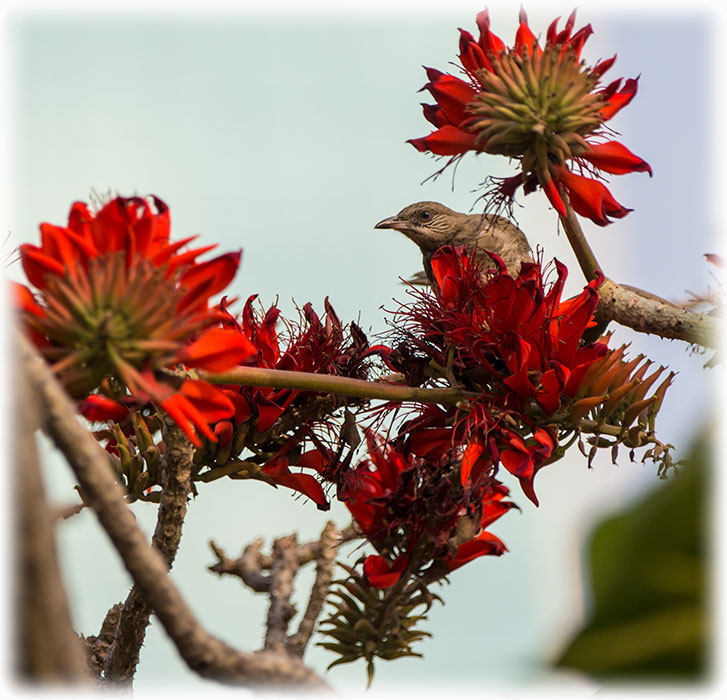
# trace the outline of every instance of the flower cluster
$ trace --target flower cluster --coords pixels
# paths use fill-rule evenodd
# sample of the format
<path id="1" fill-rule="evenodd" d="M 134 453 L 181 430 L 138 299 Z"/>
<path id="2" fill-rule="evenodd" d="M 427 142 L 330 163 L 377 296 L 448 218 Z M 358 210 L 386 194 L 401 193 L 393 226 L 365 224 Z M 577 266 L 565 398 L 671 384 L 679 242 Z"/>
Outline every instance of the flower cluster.
<path id="1" fill-rule="evenodd" d="M 363 570 L 370 586 L 385 588 L 396 583 L 404 572 L 436 578 L 480 556 L 502 554 L 506 549 L 504 543 L 485 529 L 515 504 L 504 500 L 509 490 L 495 479 L 480 483 L 476 490 L 464 490 L 459 477 L 460 457 L 455 449 L 434 460 L 419 458 L 408 449 L 405 441 L 395 444 L 385 444 L 370 433 L 367 437 L 368 457 L 347 473 L 340 495 L 363 533 L 381 554 L 367 557 Z"/>
<path id="2" fill-rule="evenodd" d="M 652 173 L 650 166 L 619 142 L 607 139 L 604 124 L 633 99 L 637 90 L 637 79 L 617 79 L 604 86 L 599 85 L 601 78 L 613 65 L 616 56 L 588 68 L 580 59 L 583 45 L 593 31 L 590 24 L 573 33 L 575 13 L 570 16 L 562 30 L 558 30 L 558 20 L 553 21 L 547 30 L 545 46 L 541 47 L 529 26 L 523 10 L 520 15 L 520 23 L 513 46 L 509 48 L 491 31 L 487 10 L 477 15 L 479 39 L 460 29 L 460 60 L 465 76 L 461 78 L 430 68 L 426 69 L 429 81 L 425 87 L 436 101 L 435 105 L 423 104 L 425 118 L 437 128 L 431 135 L 409 141 L 417 150 L 457 159 L 468 151 L 505 155 L 520 162 L 520 173 L 501 182 L 495 193 L 502 199 L 511 199 L 518 187 L 523 186 L 526 195 L 540 185 L 561 217 L 566 215 L 565 194 L 576 212 L 601 226 L 632 211 L 619 204 L 599 179 L 600 173 L 621 174 L 637 171 Z"/>
<path id="3" fill-rule="evenodd" d="M 116 197 L 94 212 L 78 201 L 71 208 L 67 227 L 41 223 L 41 245 L 22 244 L 20 251 L 23 268 L 36 293 L 23 285 L 14 285 L 16 305 L 32 339 L 73 397 L 82 401 L 83 412 L 90 420 L 119 419 L 129 414 L 125 407 L 154 402 L 173 418 L 197 446 L 201 444 L 198 431 L 211 440 L 217 440 L 208 425 L 232 414 L 234 405 L 212 385 L 178 371 L 179 367 L 222 371 L 244 360 L 256 351 L 250 342 L 241 335 L 219 327 L 220 315 L 209 299 L 224 289 L 236 274 L 241 252 L 225 254 L 202 263 L 196 259 L 216 246 L 183 250 L 195 237 L 171 242 L 169 209 L 159 198 Z"/>
<path id="4" fill-rule="evenodd" d="M 345 404 L 333 397 L 302 390 L 241 386 L 226 384 L 220 390 L 235 407 L 233 415 L 215 424 L 214 431 L 219 438 L 218 444 L 205 446 L 205 452 L 198 455 L 199 463 L 235 464 L 244 449 L 252 450 L 254 454 L 245 460 L 247 466 L 258 464 L 256 476 L 272 483 L 294 489 L 310 498 L 322 509 L 329 508 L 328 500 L 318 479 L 309 473 L 291 471 L 290 467 L 311 468 L 325 477 L 327 464 L 338 463 L 344 444 L 340 437 L 341 429 L 334 417 L 343 407 L 356 405 L 357 400 L 349 399 Z M 257 297 L 253 296 L 247 300 L 239 321 L 227 310 L 225 300 L 220 303 L 224 327 L 252 345 L 254 353 L 244 361 L 244 365 L 267 369 L 317 373 L 363 379 L 368 378 L 369 368 L 366 359 L 381 350 L 370 346 L 364 332 L 354 324 L 344 327 L 329 302 L 325 300 L 325 314 L 322 319 L 309 303 L 303 307 L 299 324 L 280 318 L 279 308 L 272 306 L 262 313 L 256 312 L 254 303 Z M 276 328 L 281 320 L 288 326 L 287 338 L 283 342 Z M 317 448 L 301 455 L 301 446 L 312 442 Z"/>
<path id="5" fill-rule="evenodd" d="M 617 440 L 627 439 L 626 431 L 648 406 L 655 413 L 673 376 L 668 377 L 647 401 L 645 394 L 664 368 L 644 378 L 648 363 L 642 365 L 643 356 L 629 362 L 623 361 L 624 349 L 610 350 L 604 340 L 586 341 L 583 334 L 594 324 L 592 318 L 598 299 L 598 278 L 587 285 L 581 294 L 569 300 L 561 300 L 567 269 L 555 260 L 556 281 L 546 287 L 540 263 L 523 264 L 517 276 L 509 275 L 497 256 L 492 256 L 499 269 L 483 275 L 481 267 L 461 248 L 443 248 L 433 256 L 434 293 L 412 292 L 416 302 L 402 307 L 395 324 L 400 328 L 401 338 L 416 351 L 403 357 L 395 352 L 385 358 L 392 368 L 407 375 L 424 373 L 472 392 L 473 399 L 460 408 L 428 407 L 401 429 L 408 434 L 408 447 L 416 456 L 437 460 L 455 445 L 464 446 L 461 468 L 462 485 L 492 476 L 500 463 L 518 479 L 525 494 L 537 505 L 533 482 L 538 470 L 563 455 L 562 438 L 595 426 L 583 421 L 592 413 L 600 426 L 608 420 Z M 627 444 L 641 444 L 642 437 Z"/>

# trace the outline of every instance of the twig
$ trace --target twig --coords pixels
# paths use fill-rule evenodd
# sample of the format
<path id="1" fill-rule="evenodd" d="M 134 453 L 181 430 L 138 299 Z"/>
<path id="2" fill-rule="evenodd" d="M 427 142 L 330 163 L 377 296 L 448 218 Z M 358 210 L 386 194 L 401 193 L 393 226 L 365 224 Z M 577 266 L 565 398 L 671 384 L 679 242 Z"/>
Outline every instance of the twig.
<path id="1" fill-rule="evenodd" d="M 270 576 L 261 573 L 263 569 L 269 569 L 272 564 L 272 560 L 267 566 L 263 566 L 263 556 L 260 550 L 264 541 L 263 538 L 257 538 L 254 542 L 247 546 L 240 557 L 234 560 L 227 557 L 222 549 L 213 541 L 209 543 L 212 550 L 219 560 L 216 564 L 207 568 L 211 571 L 217 573 L 221 576 L 225 574 L 239 577 L 248 587 L 257 592 L 268 592 L 270 588 Z"/>
<path id="2" fill-rule="evenodd" d="M 113 642 L 115 631 L 118 625 L 122 607 L 122 604 L 116 604 L 109 609 L 103 621 L 98 636 L 80 637 L 86 646 L 87 664 L 90 672 L 100 680 L 102 676 L 104 663 L 108 649 Z"/>
<path id="3" fill-rule="evenodd" d="M 181 540 L 182 528 L 187 508 L 187 498 L 190 491 L 193 449 L 191 443 L 182 431 L 173 423 L 165 421 L 163 436 L 165 457 L 163 462 L 161 475 L 162 489 L 155 530 L 152 539 L 152 544 L 163 556 L 168 568 L 172 566 Z M 139 660 L 139 653 L 145 637 L 145 632 L 150 620 L 151 611 L 137 587 L 133 586 L 123 605 L 113 643 L 107 652 L 104 664 L 104 680 L 128 685 L 132 682 Z"/>
<path id="4" fill-rule="evenodd" d="M 74 406 L 42 359 L 24 337 L 18 337 L 21 361 L 27 370 L 31 385 L 39 400 L 41 426 L 64 454 L 84 490 L 88 504 L 94 511 L 144 598 L 148 602 L 187 665 L 201 676 L 229 684 L 253 686 L 268 686 L 283 685 L 323 689 L 328 685 L 295 657 L 286 653 L 266 651 L 253 654 L 236 650 L 208 633 L 200 624 L 170 578 L 162 555 L 147 542 L 133 515 L 124 502 L 124 492 L 108 465 L 104 452 L 89 433 L 78 422 Z"/>
<path id="5" fill-rule="evenodd" d="M 269 650 L 279 650 L 284 648 L 289 622 L 295 614 L 296 610 L 290 600 L 293 592 L 293 582 L 299 568 L 297 553 L 297 537 L 295 533 L 288 536 L 277 538 L 273 544 L 273 560 L 270 576 L 270 587 L 269 591 L 270 603 L 267 619 L 264 649 Z"/>
<path id="6" fill-rule="evenodd" d="M 341 536 L 332 521 L 328 521 L 324 527 L 316 548 L 316 576 L 311 591 L 306 609 L 295 634 L 287 638 L 285 644 L 288 651 L 302 658 L 324 604 L 334 572 L 336 551 L 341 541 Z"/>

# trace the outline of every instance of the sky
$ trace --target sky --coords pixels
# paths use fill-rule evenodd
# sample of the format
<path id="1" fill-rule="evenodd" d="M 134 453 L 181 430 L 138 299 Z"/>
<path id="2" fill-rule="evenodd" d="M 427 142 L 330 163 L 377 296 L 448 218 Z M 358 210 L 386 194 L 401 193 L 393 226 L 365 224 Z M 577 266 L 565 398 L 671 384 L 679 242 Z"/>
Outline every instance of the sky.
<path id="1" fill-rule="evenodd" d="M 425 65 L 447 70 L 456 58 L 459 26 L 474 32 L 479 3 L 457 2 L 439 6 L 396 2 L 352 9 L 263 9 L 257 5 L 129 5 L 117 9 L 18 4 L 6 19 L 8 177 L 5 251 L 23 242 L 36 242 L 41 220 L 63 225 L 72 201 L 104 193 L 159 195 L 171 208 L 173 238 L 199 234 L 203 243 L 219 243 L 219 252 L 243 248 L 243 262 L 229 292 L 243 299 L 257 293 L 266 306 L 276 300 L 286 316 L 310 300 L 320 311 L 327 296 L 342 320 L 354 320 L 373 336 L 385 329 L 385 312 L 407 296 L 401 280 L 421 268 L 420 254 L 412 243 L 391 231 L 373 230 L 373 224 L 417 200 L 437 200 L 463 212 L 475 206 L 478 185 L 489 175 L 511 175 L 511 166 L 493 157 L 466 157 L 456 172 L 431 180 L 439 162 L 414 150 L 405 140 L 430 133 L 419 106 Z M 638 97 L 610 123 L 628 147 L 652 164 L 654 178 L 639 173 L 612 178 L 610 190 L 633 213 L 607 228 L 584 222 L 584 230 L 608 276 L 677 301 L 713 282 L 703 254 L 722 250 L 715 144 L 718 22 L 711 7 L 615 3 L 607 12 L 599 3 L 581 2 L 575 27 L 590 22 L 595 30 L 582 55 L 588 63 L 619 54 L 607 78 L 640 76 Z M 433 607 L 427 628 L 435 636 L 420 646 L 425 658 L 378 665 L 377 688 L 436 687 L 454 682 L 464 687 L 558 683 L 590 693 L 598 687 L 574 674 L 553 674 L 547 664 L 583 620 L 588 604 L 581 556 L 594 523 L 659 485 L 654 466 L 598 459 L 591 471 L 577 453 L 543 470 L 535 484 L 542 505 L 536 509 L 511 485 L 523 512 L 511 512 L 492 528 L 511 550 L 501 558 L 482 558 L 454 573 L 442 593 L 447 605 Z M 206 543 L 212 538 L 233 556 L 259 534 L 271 538 L 298 530 L 301 540 L 315 537 L 328 517 L 347 523 L 343 507 L 322 515 L 312 504 L 259 483 L 215 482 L 191 503 L 180 552 L 171 574 L 209 631 L 243 649 L 261 646 L 266 602 L 233 580 L 219 579 L 205 570 L 214 561 Z M 88 512 L 61 525 L 58 540 L 76 628 L 87 635 L 96 633 L 107 609 L 126 595 L 130 581 Z M 657 423 L 661 438 L 684 452 L 700 426 L 713 414 L 721 370 L 702 370 L 706 357 L 691 355 L 685 345 L 618 329 L 611 344 L 630 341 L 632 356 L 641 352 L 679 372 Z M 517 220 L 532 242 L 570 267 L 567 292 L 576 294 L 584 280 L 542 192 L 518 199 Z M 143 652 L 136 688 L 147 691 L 173 679 L 186 689 L 210 687 L 185 668 L 157 623 L 152 623 Z M 45 477 L 53 500 L 63 504 L 74 501 L 70 471 L 48 446 Z M 509 43 L 517 25 L 517 4 L 489 3 L 493 31 Z M 526 4 L 533 32 L 543 35 L 553 17 L 571 13 L 570 3 Z M 366 680 L 363 665 L 334 668 L 328 679 L 338 687 L 361 688 Z M 326 651 L 314 647 L 306 659 L 320 673 L 333 658 Z M 134 513 L 149 533 L 153 529 L 154 507 L 138 503 Z M 18 264 L 6 273 L 21 280 Z"/>

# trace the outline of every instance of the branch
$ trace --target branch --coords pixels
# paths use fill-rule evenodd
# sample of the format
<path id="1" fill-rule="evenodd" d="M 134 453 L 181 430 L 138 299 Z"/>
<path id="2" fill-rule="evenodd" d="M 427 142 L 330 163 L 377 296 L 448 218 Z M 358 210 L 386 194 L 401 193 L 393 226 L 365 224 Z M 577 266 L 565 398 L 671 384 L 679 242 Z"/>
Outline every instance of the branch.
<path id="1" fill-rule="evenodd" d="M 599 301 L 595 316 L 598 323 L 603 324 L 613 321 L 643 333 L 653 333 L 663 338 L 677 339 L 715 349 L 724 329 L 721 321 L 706 314 L 693 312 L 648 292 L 626 285 L 619 284 L 607 278 L 598 289 Z M 585 237 L 579 222 L 569 202 L 564 198 L 567 216 L 560 219 L 586 280 L 594 279 L 598 270 L 603 271 Z"/>
<path id="2" fill-rule="evenodd" d="M 116 604 L 109 609 L 103 621 L 98 636 L 81 637 L 86 646 L 87 663 L 90 671 L 100 680 L 102 679 L 106 655 L 109 648 L 113 643 L 114 639 L 114 635 L 118 625 L 122 607 L 122 604 Z"/>
<path id="3" fill-rule="evenodd" d="M 295 533 L 286 537 L 277 538 L 273 544 L 273 559 L 270 576 L 270 587 L 269 591 L 270 603 L 267 619 L 264 649 L 269 650 L 283 650 L 289 622 L 295 614 L 296 610 L 294 605 L 290 601 L 293 591 L 293 582 L 299 568 L 297 553 L 297 537 Z"/>
<path id="4" fill-rule="evenodd" d="M 204 379 L 213 383 L 276 388 L 284 388 L 334 394 L 361 398 L 397 401 L 415 401 L 423 403 L 436 403 L 444 405 L 456 405 L 469 399 L 478 398 L 479 394 L 452 388 L 426 388 L 410 387 L 338 376 L 313 373 L 250 367 L 237 367 L 229 371 L 217 374 L 200 372 Z"/>
<path id="5" fill-rule="evenodd" d="M 75 408 L 47 366 L 24 337 L 19 337 L 20 353 L 42 410 L 41 425 L 65 455 L 85 493 L 87 501 L 114 545 L 144 598 L 151 607 L 187 665 L 201 676 L 229 684 L 255 686 L 282 684 L 313 688 L 328 688 L 327 684 L 296 658 L 286 653 L 266 651 L 254 654 L 238 651 L 204 630 L 168 575 L 167 566 L 161 554 L 150 546 L 131 512 L 124 502 L 124 491 L 109 467 L 103 450 L 76 419 Z"/>
<path id="6" fill-rule="evenodd" d="M 335 568 L 335 558 L 337 549 L 342 540 L 341 535 L 332 521 L 328 521 L 324 527 L 319 540 L 316 555 L 316 576 L 311 591 L 305 613 L 299 624 L 297 632 L 286 640 L 286 648 L 291 652 L 302 658 L 326 599 Z"/>
<path id="7" fill-rule="evenodd" d="M 711 348 L 717 348 L 719 339 L 724 329 L 721 320 L 704 313 L 699 313 L 677 306 L 671 302 L 617 283 L 607 278 L 598 290 L 600 300 L 595 315 L 596 320 L 600 323 L 613 321 L 643 333 L 653 333 L 663 338 L 677 339 Z"/>
<path id="8" fill-rule="evenodd" d="M 14 501 L 16 574 L 13 596 L 17 614 L 16 627 L 17 671 L 27 681 L 79 683 L 89 680 L 82 646 L 73 630 L 65 591 L 59 568 L 53 529 L 53 517 L 46 499 L 34 436 L 43 412 L 42 400 L 33 391 L 26 373 L 21 371 L 16 388 L 14 420 L 15 452 Z"/>
<path id="9" fill-rule="evenodd" d="M 213 541 L 209 543 L 211 548 L 218 559 L 218 563 L 207 568 L 211 571 L 217 573 L 221 576 L 225 574 L 237 576 L 249 587 L 256 592 L 268 592 L 270 588 L 270 576 L 261 573 L 263 569 L 270 569 L 272 561 L 266 567 L 263 563 L 263 556 L 260 550 L 264 542 L 263 538 L 258 538 L 245 548 L 242 555 L 238 559 L 234 560 L 227 557 L 222 549 Z"/>
<path id="10" fill-rule="evenodd" d="M 210 545 L 219 562 L 207 568 L 213 572 L 236 576 L 256 592 L 264 592 L 270 595 L 271 601 L 265 646 L 269 648 L 283 643 L 288 652 L 302 658 L 322 609 L 334 571 L 336 549 L 344 542 L 361 536 L 352 525 L 339 532 L 331 520 L 325 526 L 318 540 L 295 546 L 295 536 L 274 540 L 272 557 L 261 552 L 263 539 L 259 538 L 245 548 L 241 557 L 235 560 L 228 558 L 220 547 L 211 540 Z M 289 604 L 292 581 L 300 566 L 315 560 L 317 564 L 315 580 L 313 584 L 306 609 L 295 634 L 285 637 L 287 626 L 295 611 Z M 262 574 L 262 570 L 271 570 L 269 575 Z"/>
<path id="11" fill-rule="evenodd" d="M 165 421 L 163 436 L 165 458 L 162 463 L 161 482 L 162 488 L 155 529 L 151 543 L 163 556 L 169 570 L 172 566 L 181 540 L 182 528 L 187 509 L 187 497 L 191 489 L 191 478 L 193 447 L 183 432 L 173 423 L 169 424 Z M 113 643 L 106 653 L 104 665 L 104 680 L 131 685 L 139 660 L 139 654 L 152 611 L 143 598 L 137 586 L 133 586 L 122 607 Z"/>

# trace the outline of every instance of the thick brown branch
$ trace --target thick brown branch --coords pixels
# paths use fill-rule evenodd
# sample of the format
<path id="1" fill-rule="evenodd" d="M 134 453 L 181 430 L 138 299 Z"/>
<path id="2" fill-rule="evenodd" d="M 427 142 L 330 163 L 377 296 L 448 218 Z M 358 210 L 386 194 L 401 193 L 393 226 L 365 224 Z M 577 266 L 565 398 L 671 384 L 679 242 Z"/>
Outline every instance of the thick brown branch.
<path id="1" fill-rule="evenodd" d="M 603 324 L 613 321 L 639 332 L 655 334 L 663 338 L 677 339 L 715 349 L 724 330 L 722 321 L 705 314 L 693 312 L 646 291 L 627 285 L 621 285 L 607 278 L 599 288 L 599 302 L 596 312 L 596 320 Z M 594 279 L 599 270 L 605 275 L 585 237 L 577 217 L 566 198 L 564 198 L 567 215 L 560 220 L 586 280 Z"/>
<path id="2" fill-rule="evenodd" d="M 289 622 L 295 614 L 295 607 L 290 601 L 293 591 L 293 582 L 299 567 L 297 553 L 297 536 L 293 534 L 288 536 L 276 539 L 273 544 L 273 562 L 270 575 L 270 588 L 269 592 L 270 602 L 266 626 L 266 634 L 264 646 L 265 650 L 280 650 L 284 649 Z"/>
<path id="3" fill-rule="evenodd" d="M 43 411 L 42 399 L 35 395 L 24 372 L 21 372 L 16 385 L 15 405 L 18 410 L 14 413 L 15 457 L 14 489 L 16 574 L 14 596 L 17 614 L 16 623 L 17 670 L 24 680 L 36 682 L 82 682 L 89 679 L 81 643 L 73 630 L 65 592 L 58 564 L 53 529 L 53 517 L 46 499 L 34 436 Z"/>
<path id="4" fill-rule="evenodd" d="M 337 548 L 341 542 L 341 536 L 332 521 L 327 521 L 316 547 L 316 575 L 305 612 L 299 624 L 297 632 L 286 640 L 286 648 L 291 652 L 302 658 L 324 604 L 334 572 Z M 299 560 L 301 553 L 299 547 Z"/>
<path id="5" fill-rule="evenodd" d="M 230 684 L 256 686 L 292 685 L 300 687 L 327 688 L 326 684 L 297 658 L 287 653 L 272 652 L 248 653 L 236 650 L 204 630 L 169 577 L 166 563 L 160 553 L 150 546 L 131 512 L 125 504 L 123 488 L 116 481 L 102 449 L 76 419 L 74 406 L 43 361 L 24 338 L 20 338 L 21 356 L 42 409 L 41 425 L 65 455 L 85 493 L 87 501 L 114 545 L 144 598 L 150 605 L 187 665 L 201 676 Z"/>
<path id="6" fill-rule="evenodd" d="M 168 567 L 171 568 L 181 540 L 182 528 L 187 508 L 187 498 L 191 488 L 191 479 L 193 448 L 185 434 L 173 423 L 166 423 L 163 435 L 165 457 L 162 465 L 161 480 L 162 489 L 155 530 L 151 545 L 161 552 Z M 113 643 L 106 653 L 104 665 L 104 678 L 108 681 L 127 684 L 132 683 L 139 660 L 139 654 L 150 618 L 151 609 L 144 600 L 137 586 L 133 586 L 123 605 Z"/>
<path id="7" fill-rule="evenodd" d="M 596 321 L 602 322 L 614 321 L 642 333 L 653 333 L 663 338 L 676 339 L 716 349 L 723 327 L 721 320 L 703 313 L 698 313 L 678 306 L 672 303 L 619 284 L 607 278 L 598 290 L 600 298 L 596 313 Z"/>

